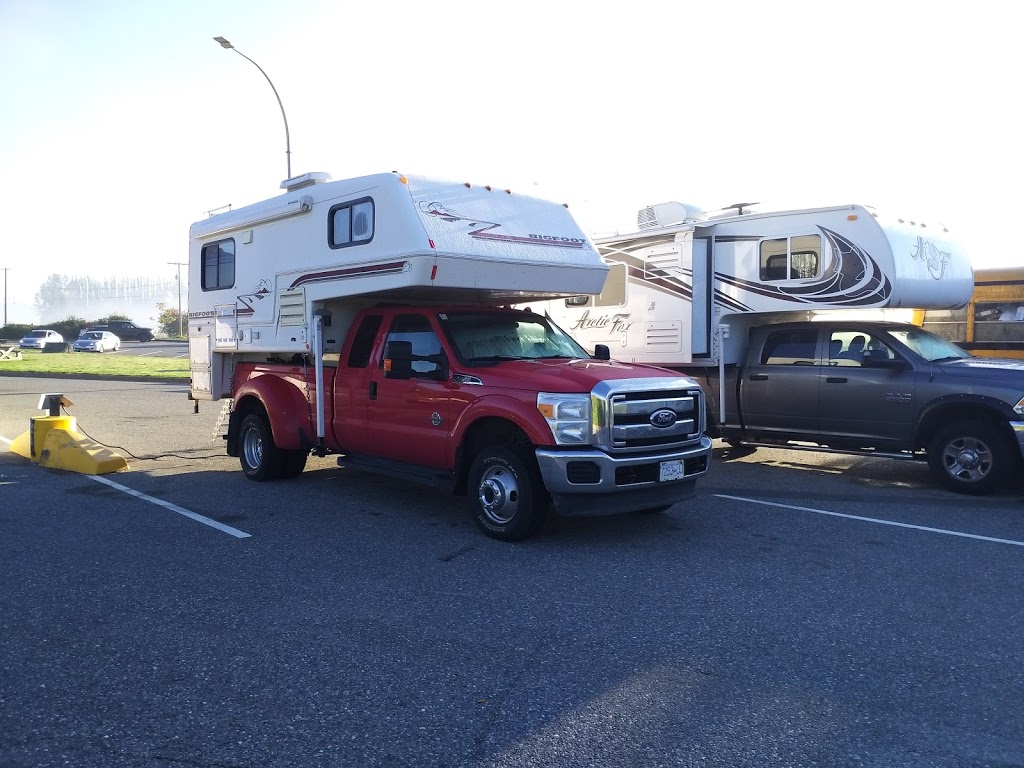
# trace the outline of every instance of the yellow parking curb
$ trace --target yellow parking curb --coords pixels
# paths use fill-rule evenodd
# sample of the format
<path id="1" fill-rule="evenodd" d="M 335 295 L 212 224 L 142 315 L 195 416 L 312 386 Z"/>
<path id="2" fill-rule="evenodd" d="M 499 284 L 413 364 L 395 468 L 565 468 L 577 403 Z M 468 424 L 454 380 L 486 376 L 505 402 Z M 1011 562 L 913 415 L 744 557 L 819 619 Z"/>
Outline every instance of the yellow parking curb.
<path id="1" fill-rule="evenodd" d="M 129 468 L 127 461 L 116 452 L 87 438 L 76 431 L 76 418 L 69 416 L 49 416 L 30 419 L 30 430 L 15 438 L 10 445 L 10 450 L 44 467 L 87 474 L 105 474 Z"/>

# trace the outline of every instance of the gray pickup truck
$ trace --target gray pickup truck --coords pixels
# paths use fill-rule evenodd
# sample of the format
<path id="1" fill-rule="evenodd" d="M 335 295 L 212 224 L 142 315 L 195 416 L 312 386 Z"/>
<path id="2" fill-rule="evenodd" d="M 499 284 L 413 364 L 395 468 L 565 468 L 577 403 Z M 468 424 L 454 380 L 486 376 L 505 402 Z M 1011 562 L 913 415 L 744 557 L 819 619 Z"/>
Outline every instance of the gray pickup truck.
<path id="1" fill-rule="evenodd" d="M 978 494 L 990 492 L 1014 477 L 1024 454 L 1024 361 L 975 357 L 947 341 L 914 325 L 886 322 L 810 321 L 767 325 L 750 328 L 745 363 L 725 367 L 725 419 L 720 418 L 718 370 L 705 370 L 711 433 L 732 444 L 782 446 L 926 460 L 938 481 L 953 491 Z"/>

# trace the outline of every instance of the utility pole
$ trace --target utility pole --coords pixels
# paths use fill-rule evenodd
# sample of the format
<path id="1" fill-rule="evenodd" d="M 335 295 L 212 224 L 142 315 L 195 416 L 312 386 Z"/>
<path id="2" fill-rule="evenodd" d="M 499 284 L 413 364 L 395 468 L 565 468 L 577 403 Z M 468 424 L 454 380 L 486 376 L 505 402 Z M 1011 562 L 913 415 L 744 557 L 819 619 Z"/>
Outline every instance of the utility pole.
<path id="1" fill-rule="evenodd" d="M 10 269 L 5 267 L 3 268 L 4 274 L 4 327 L 8 326 L 7 325 L 7 273 Z"/>
<path id="2" fill-rule="evenodd" d="M 177 262 L 168 262 L 168 264 L 177 266 L 177 281 L 178 303 L 179 331 L 179 337 L 183 337 L 181 294 L 181 266 L 187 265 L 187 263 Z"/>

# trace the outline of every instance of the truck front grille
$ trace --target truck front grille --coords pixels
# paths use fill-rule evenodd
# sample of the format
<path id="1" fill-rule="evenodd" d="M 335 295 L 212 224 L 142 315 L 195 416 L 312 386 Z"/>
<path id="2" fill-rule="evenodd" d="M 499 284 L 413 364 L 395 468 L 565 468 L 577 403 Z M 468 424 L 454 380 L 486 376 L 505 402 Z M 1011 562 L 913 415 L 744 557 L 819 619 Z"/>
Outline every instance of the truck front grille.
<path id="1" fill-rule="evenodd" d="M 607 427 L 602 441 L 609 452 L 625 452 L 662 449 L 669 450 L 697 440 L 702 435 L 704 407 L 700 387 L 688 379 L 665 379 L 666 389 L 652 388 L 650 379 L 625 382 L 606 382 L 609 391 L 603 396 L 607 418 Z M 646 387 L 634 391 L 630 385 L 642 381 Z"/>

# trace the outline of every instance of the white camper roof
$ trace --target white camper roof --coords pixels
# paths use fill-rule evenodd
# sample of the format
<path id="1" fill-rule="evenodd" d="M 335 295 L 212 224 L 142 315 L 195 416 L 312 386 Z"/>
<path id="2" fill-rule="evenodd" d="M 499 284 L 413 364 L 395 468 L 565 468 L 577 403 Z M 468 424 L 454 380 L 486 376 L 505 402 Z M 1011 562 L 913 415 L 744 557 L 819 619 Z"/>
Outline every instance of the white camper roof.
<path id="1" fill-rule="evenodd" d="M 314 286 L 317 299 L 376 292 L 431 290 L 430 298 L 454 298 L 460 291 L 476 300 L 499 300 L 598 293 L 602 289 L 608 268 L 565 206 L 496 187 L 391 173 L 334 181 L 327 174 L 316 173 L 285 180 L 285 194 L 194 223 L 189 231 L 194 254 L 204 243 L 241 234 L 238 247 L 238 280 L 251 280 L 244 270 L 259 271 L 258 279 L 268 278 L 271 264 L 279 287 Z M 364 198 L 373 202 L 372 241 L 342 248 L 328 243 L 329 220 L 334 211 Z M 363 265 L 376 282 L 351 279 Z M 385 273 L 380 266 L 401 264 Z"/>

